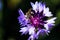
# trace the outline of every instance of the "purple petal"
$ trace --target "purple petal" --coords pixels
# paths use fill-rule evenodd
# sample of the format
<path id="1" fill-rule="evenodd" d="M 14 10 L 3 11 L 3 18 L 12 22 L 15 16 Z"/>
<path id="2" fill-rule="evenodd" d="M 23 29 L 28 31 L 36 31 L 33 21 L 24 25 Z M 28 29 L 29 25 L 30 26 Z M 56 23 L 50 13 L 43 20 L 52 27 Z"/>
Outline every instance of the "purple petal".
<path id="1" fill-rule="evenodd" d="M 54 26 L 55 21 L 53 21 L 57 18 L 55 16 L 54 18 L 50 18 L 52 19 L 46 21 L 47 23 L 48 24 L 44 24 L 44 27 L 47 29 L 45 30 L 49 30 L 53 27 L 51 26 Z"/>
<path id="2" fill-rule="evenodd" d="M 35 33 L 35 29 L 36 28 L 32 27 L 30 28 L 29 29 L 29 35 L 34 34 Z"/>
<path id="3" fill-rule="evenodd" d="M 30 40 L 34 40 L 34 35 L 32 35 L 27 39 Z"/>
<path id="4" fill-rule="evenodd" d="M 34 5 L 31 1 L 32 10 L 33 9 L 36 13 L 39 8 L 38 9 L 39 6 L 37 5 L 39 5 L 37 1 L 36 1 Z"/>
<path id="5" fill-rule="evenodd" d="M 40 35 L 44 36 L 46 33 L 48 36 L 49 31 L 45 29 L 42 29 L 37 32 L 37 37 Z"/>
<path id="6" fill-rule="evenodd" d="M 43 15 L 48 16 L 46 17 L 50 17 L 54 15 L 50 13 L 52 12 L 50 12 L 48 7 L 46 7 L 48 8 L 44 7 Z"/>
<path id="7" fill-rule="evenodd" d="M 30 2 L 30 3 L 33 9 L 34 3 Z"/>
<path id="8" fill-rule="evenodd" d="M 49 24 L 53 23 L 51 24 L 55 23 L 56 17 L 53 18 L 49 19 L 51 20 L 47 20 L 48 24 Z"/>
<path id="9" fill-rule="evenodd" d="M 22 29 L 18 32 L 22 32 L 22 36 L 23 34 L 27 34 L 28 30 L 28 27 L 25 27 L 21 28 Z"/>
<path id="10" fill-rule="evenodd" d="M 27 21 L 24 14 L 20 8 L 19 13 L 20 16 L 18 17 L 19 23 L 20 23 L 24 26 L 27 25 Z"/>
<path id="11" fill-rule="evenodd" d="M 41 12 L 43 10 L 44 6 L 40 1 L 39 3 L 39 12 Z"/>

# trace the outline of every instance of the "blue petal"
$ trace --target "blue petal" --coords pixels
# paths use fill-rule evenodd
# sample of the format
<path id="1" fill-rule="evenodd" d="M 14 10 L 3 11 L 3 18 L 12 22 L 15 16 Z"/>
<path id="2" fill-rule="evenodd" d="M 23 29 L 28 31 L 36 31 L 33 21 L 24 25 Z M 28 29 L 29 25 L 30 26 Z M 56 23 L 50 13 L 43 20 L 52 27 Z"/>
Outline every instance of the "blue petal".
<path id="1" fill-rule="evenodd" d="M 18 18 L 20 24 L 21 22 L 22 26 L 28 25 L 27 24 L 27 22 L 24 14 L 20 8 L 19 13 L 20 16 Z"/>
<path id="2" fill-rule="evenodd" d="M 23 17 L 21 18 L 25 17 L 23 11 L 21 9 L 17 12 L 19 12 L 20 17 Z"/>

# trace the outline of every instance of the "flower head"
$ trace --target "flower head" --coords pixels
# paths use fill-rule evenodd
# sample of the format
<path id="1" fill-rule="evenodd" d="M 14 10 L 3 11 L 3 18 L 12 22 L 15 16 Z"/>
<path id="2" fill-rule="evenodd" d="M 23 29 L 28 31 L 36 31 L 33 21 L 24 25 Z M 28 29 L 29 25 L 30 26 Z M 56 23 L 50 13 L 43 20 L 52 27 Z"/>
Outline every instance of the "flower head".
<path id="1" fill-rule="evenodd" d="M 52 26 L 54 26 L 55 21 L 56 17 L 49 19 L 47 19 L 53 16 L 54 15 L 50 13 L 52 12 L 50 12 L 48 6 L 47 8 L 44 3 L 43 5 L 40 1 L 39 4 L 36 0 L 35 4 L 31 2 L 31 4 L 32 8 L 30 9 L 29 10 L 26 14 L 25 16 L 21 9 L 19 11 L 20 16 L 18 17 L 19 23 L 21 23 L 22 28 L 21 29 L 19 32 L 22 32 L 22 34 L 26 34 L 29 33 L 30 37 L 27 39 L 30 40 L 38 39 L 39 34 L 44 34 L 45 32 L 48 36 L 48 33 L 50 33 L 50 28 L 51 30 Z"/>

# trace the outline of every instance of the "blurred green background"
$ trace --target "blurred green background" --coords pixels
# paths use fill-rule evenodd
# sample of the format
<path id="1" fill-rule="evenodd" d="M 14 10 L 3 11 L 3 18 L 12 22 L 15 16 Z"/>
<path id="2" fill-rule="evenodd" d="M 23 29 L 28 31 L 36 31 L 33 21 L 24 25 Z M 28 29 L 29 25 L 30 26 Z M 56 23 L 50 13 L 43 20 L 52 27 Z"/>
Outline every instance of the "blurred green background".
<path id="1" fill-rule="evenodd" d="M 19 16 L 18 11 L 18 9 L 22 9 L 25 14 L 31 7 L 30 2 L 31 2 L 35 3 L 36 1 L 43 2 L 45 3 L 48 8 L 49 6 L 51 13 L 52 11 L 52 15 L 53 13 L 55 18 L 55 15 L 57 17 L 56 22 L 55 24 L 57 25 L 53 27 L 55 28 L 52 29 L 50 34 L 48 35 L 50 36 L 43 37 L 39 37 L 39 39 L 37 40 L 60 40 L 60 0 L 0 0 L 0 40 L 27 40 L 28 36 L 28 34 L 26 35 L 21 36 L 21 33 L 19 33 L 20 27 L 20 23 L 19 25 L 17 17 Z"/>

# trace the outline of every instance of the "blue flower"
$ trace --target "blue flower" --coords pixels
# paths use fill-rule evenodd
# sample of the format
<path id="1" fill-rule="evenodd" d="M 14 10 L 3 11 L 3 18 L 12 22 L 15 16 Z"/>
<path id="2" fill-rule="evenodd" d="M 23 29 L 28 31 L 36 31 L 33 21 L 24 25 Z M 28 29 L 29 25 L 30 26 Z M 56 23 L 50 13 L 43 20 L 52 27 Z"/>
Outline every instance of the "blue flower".
<path id="1" fill-rule="evenodd" d="M 18 17 L 19 23 L 20 23 L 22 28 L 19 29 L 22 29 L 18 32 L 22 32 L 22 35 L 25 34 L 29 33 L 30 37 L 27 39 L 30 40 L 38 39 L 39 35 L 40 34 L 44 34 L 45 32 L 48 36 L 48 33 L 50 33 L 50 31 L 52 28 L 52 26 L 56 25 L 54 24 L 55 22 L 56 17 L 54 17 L 50 19 L 47 19 L 53 16 L 54 15 L 50 12 L 48 7 L 46 7 L 46 5 L 41 3 L 40 1 L 39 4 L 36 0 L 35 4 L 31 2 L 31 5 L 32 7 L 26 14 L 25 16 L 21 9 L 19 11 L 19 15 L 21 16 Z"/>

